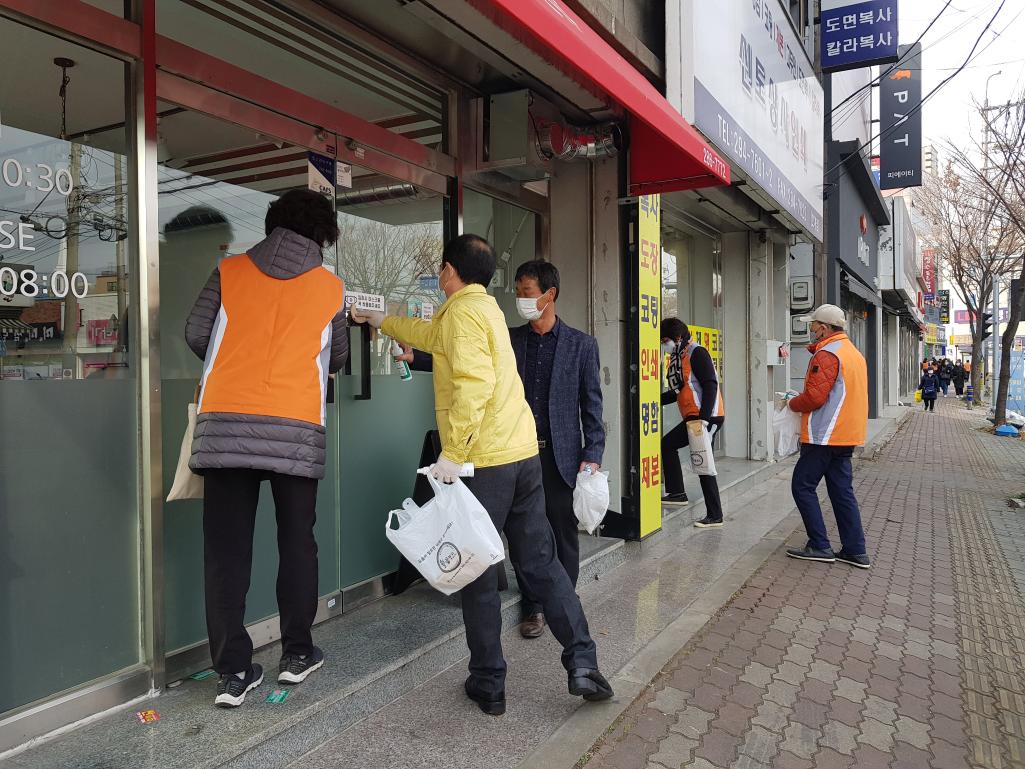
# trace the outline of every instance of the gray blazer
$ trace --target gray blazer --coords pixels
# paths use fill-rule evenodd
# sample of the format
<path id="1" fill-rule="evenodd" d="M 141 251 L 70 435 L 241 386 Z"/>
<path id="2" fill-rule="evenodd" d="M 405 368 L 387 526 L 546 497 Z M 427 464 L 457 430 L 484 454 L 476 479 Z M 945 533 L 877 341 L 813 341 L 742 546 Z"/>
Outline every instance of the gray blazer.
<path id="1" fill-rule="evenodd" d="M 585 461 L 601 464 L 605 447 L 605 430 L 602 417 L 602 396 L 600 384 L 600 363 L 597 339 L 569 326 L 563 322 L 556 346 L 549 398 L 549 415 L 555 459 L 561 476 L 570 487 L 574 489 L 580 464 Z M 510 329 L 510 335 L 520 377 L 524 380 L 527 340 L 533 332 L 528 324 Z"/>

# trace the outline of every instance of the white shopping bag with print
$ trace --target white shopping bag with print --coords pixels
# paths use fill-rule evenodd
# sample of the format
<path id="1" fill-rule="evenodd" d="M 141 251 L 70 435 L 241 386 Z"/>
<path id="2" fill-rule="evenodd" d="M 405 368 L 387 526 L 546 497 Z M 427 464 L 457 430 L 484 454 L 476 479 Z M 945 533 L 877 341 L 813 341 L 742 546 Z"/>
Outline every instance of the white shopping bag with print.
<path id="1" fill-rule="evenodd" d="M 399 551 L 419 572 L 432 587 L 447 595 L 454 593 L 474 581 L 491 566 L 504 560 L 503 542 L 488 513 L 469 489 L 458 479 L 452 484 L 443 484 L 427 475 L 436 496 L 420 508 L 410 499 L 405 500 L 401 509 L 390 511 L 386 525 L 386 536 Z M 393 521 L 397 522 L 398 528 L 393 528 Z"/>
<path id="2" fill-rule="evenodd" d="M 608 511 L 610 496 L 608 477 L 608 472 L 585 472 L 578 473 L 573 494 L 573 509 L 579 524 L 579 528 L 592 535 L 602 521 Z"/>
<path id="3" fill-rule="evenodd" d="M 197 403 L 189 403 L 188 408 L 188 420 L 181 446 L 174 480 L 166 501 L 204 499 L 204 482 L 202 476 L 197 475 L 190 469 L 189 464 L 192 453 L 192 447 L 197 418 Z"/>
<path id="4" fill-rule="evenodd" d="M 703 421 L 697 419 L 686 422 L 692 468 L 698 475 L 717 475 L 713 454 L 711 440 Z"/>

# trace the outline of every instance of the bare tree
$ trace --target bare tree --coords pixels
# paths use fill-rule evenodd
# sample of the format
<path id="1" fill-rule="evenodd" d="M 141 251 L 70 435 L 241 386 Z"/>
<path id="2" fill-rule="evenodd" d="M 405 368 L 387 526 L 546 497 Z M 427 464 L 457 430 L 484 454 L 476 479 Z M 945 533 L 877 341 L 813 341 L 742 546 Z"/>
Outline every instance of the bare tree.
<path id="1" fill-rule="evenodd" d="M 1007 397 L 1009 388 L 1011 352 L 1019 324 L 1025 314 L 1025 90 L 1014 102 L 993 107 L 976 104 L 983 123 L 983 140 L 974 142 L 974 151 L 971 155 L 962 148 L 951 144 L 949 148 L 960 170 L 997 203 L 1001 225 L 1009 231 L 1007 246 L 1010 258 L 1002 276 L 1016 276 L 1015 290 L 1010 291 L 1008 324 L 1001 338 L 1001 355 L 994 421 L 999 426 L 1005 422 Z"/>
<path id="2" fill-rule="evenodd" d="M 971 379 L 976 402 L 981 401 L 982 349 L 982 333 L 981 316 L 989 305 L 997 278 L 1006 274 L 1015 257 L 1009 256 L 1010 249 L 1018 245 L 1017 233 L 1008 226 L 999 203 L 984 185 L 949 164 L 941 176 L 927 178 L 920 197 L 921 208 L 930 225 L 928 231 L 923 233 L 925 242 L 936 250 L 938 266 L 968 309 L 972 341 L 972 368 Z"/>

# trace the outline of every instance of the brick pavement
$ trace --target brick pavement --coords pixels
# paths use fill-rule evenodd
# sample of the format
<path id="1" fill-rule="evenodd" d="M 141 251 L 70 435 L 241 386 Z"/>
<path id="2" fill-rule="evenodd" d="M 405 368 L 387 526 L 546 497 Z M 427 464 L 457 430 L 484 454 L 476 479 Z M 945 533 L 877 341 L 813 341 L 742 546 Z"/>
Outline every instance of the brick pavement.
<path id="1" fill-rule="evenodd" d="M 589 769 L 848 769 L 940 769 L 1025 767 L 1025 598 L 1021 557 L 1025 549 L 1025 513 L 1007 510 L 1005 497 L 1025 491 L 1025 444 L 981 433 L 982 412 L 966 412 L 954 400 L 941 400 L 934 414 L 915 412 L 895 438 L 872 460 L 861 461 L 854 476 L 874 568 L 869 571 L 789 560 L 780 549 L 676 656 L 578 764 Z M 793 535 L 790 545 L 804 544 L 803 530 Z"/>

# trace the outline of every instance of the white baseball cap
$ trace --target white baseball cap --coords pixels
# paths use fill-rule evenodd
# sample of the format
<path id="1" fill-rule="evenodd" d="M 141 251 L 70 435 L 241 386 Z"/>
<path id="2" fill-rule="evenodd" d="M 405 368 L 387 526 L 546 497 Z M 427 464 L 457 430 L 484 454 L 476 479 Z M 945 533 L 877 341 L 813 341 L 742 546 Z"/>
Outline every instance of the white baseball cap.
<path id="1" fill-rule="evenodd" d="M 802 316 L 799 318 L 802 322 L 809 323 L 813 321 L 842 328 L 846 327 L 846 316 L 843 310 L 836 305 L 828 304 L 823 304 L 816 308 L 810 315 Z"/>

